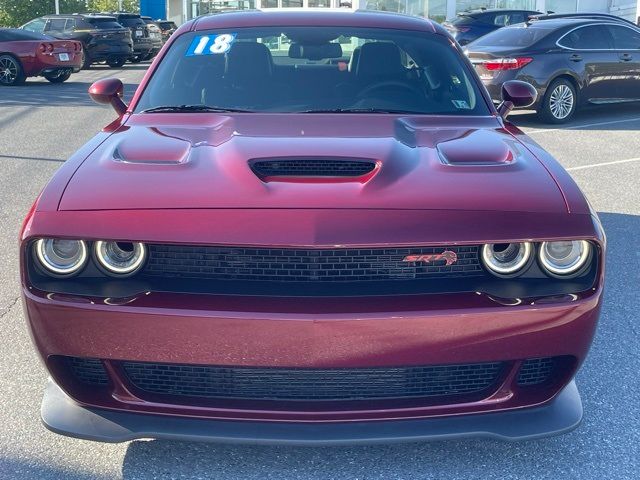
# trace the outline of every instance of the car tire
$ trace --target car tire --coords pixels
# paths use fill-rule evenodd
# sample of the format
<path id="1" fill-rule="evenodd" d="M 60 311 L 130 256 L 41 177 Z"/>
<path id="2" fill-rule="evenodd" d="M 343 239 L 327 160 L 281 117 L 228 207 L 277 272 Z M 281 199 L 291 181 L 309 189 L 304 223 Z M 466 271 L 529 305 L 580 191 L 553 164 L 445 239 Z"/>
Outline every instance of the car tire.
<path id="1" fill-rule="evenodd" d="M 138 55 L 137 55 L 130 58 L 130 62 L 136 64 L 141 62 L 142 60 L 142 56 Z"/>
<path id="2" fill-rule="evenodd" d="M 112 68 L 118 68 L 122 67 L 125 63 L 126 62 L 126 58 L 119 58 L 115 59 L 111 59 L 107 61 L 107 64 Z"/>
<path id="3" fill-rule="evenodd" d="M 577 106 L 577 93 L 575 87 L 568 79 L 560 78 L 553 81 L 547 89 L 543 99 L 539 113 L 543 120 L 547 123 L 559 124 L 567 122 L 574 116 Z"/>
<path id="4" fill-rule="evenodd" d="M 85 70 L 90 68 L 92 63 L 91 59 L 83 50 L 82 57 L 82 69 Z"/>
<path id="5" fill-rule="evenodd" d="M 6 54 L 4 55 L 0 55 L 0 85 L 7 86 L 15 86 L 24 84 L 26 77 L 22 66 L 19 60 L 11 55 Z"/>
<path id="6" fill-rule="evenodd" d="M 62 83 L 69 79 L 71 75 L 71 71 L 67 71 L 67 72 L 56 74 L 55 75 L 51 74 L 44 74 L 44 76 L 49 82 L 54 83 Z"/>

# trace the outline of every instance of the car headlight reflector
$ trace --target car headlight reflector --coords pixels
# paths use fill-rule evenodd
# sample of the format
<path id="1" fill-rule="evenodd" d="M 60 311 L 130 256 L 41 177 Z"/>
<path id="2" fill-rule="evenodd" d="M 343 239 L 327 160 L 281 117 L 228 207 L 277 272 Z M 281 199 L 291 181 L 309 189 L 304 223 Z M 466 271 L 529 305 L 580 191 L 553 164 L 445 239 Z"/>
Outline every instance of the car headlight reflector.
<path id="1" fill-rule="evenodd" d="M 485 266 L 493 273 L 499 275 L 511 275 L 516 273 L 523 269 L 528 263 L 531 257 L 533 249 L 530 242 L 516 243 L 485 244 L 482 249 L 482 260 Z"/>
<path id="2" fill-rule="evenodd" d="M 540 247 L 539 256 L 540 262 L 547 271 L 553 274 L 563 276 L 570 275 L 579 271 L 586 263 L 590 257 L 591 249 L 590 243 L 584 240 L 579 240 L 575 241 L 565 241 L 543 242 Z"/>
<path id="3" fill-rule="evenodd" d="M 59 239 L 53 238 L 44 238 L 38 240 L 35 244 L 35 249 L 36 255 L 41 265 L 49 272 L 60 276 L 72 275 L 80 271 L 86 263 L 88 256 L 86 243 L 82 240 Z"/>
<path id="4" fill-rule="evenodd" d="M 117 275 L 128 275 L 137 271 L 144 263 L 146 256 L 146 248 L 143 243 L 135 242 L 96 241 L 94 248 L 96 257 L 100 266 L 104 268 L 109 273 Z"/>

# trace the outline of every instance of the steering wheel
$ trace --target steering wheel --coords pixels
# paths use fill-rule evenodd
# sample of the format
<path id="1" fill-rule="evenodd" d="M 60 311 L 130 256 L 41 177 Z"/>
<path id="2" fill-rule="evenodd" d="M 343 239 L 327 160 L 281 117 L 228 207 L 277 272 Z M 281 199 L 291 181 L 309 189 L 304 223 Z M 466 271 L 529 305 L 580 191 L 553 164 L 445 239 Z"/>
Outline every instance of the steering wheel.
<path id="1" fill-rule="evenodd" d="M 357 95 L 357 98 L 362 98 L 370 96 L 376 96 L 371 93 L 377 90 L 390 89 L 400 89 L 405 91 L 414 95 L 422 95 L 422 92 L 416 87 L 409 85 L 405 82 L 394 80 L 389 80 L 385 81 L 380 81 L 370 85 L 367 87 Z"/>

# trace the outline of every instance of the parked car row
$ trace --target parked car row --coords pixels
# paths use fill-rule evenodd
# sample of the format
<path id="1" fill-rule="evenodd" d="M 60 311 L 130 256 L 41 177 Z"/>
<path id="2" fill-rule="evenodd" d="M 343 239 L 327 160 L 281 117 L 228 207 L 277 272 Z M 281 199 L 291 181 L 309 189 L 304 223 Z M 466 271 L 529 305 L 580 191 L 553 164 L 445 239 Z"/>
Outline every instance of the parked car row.
<path id="1" fill-rule="evenodd" d="M 45 34 L 55 38 L 66 40 L 70 39 L 81 41 L 83 48 L 83 68 L 89 68 L 92 63 L 104 62 L 113 67 L 120 67 L 128 60 L 135 63 L 153 58 L 161 48 L 168 35 L 163 36 L 162 31 L 152 20 L 149 24 L 139 14 L 116 12 L 116 13 L 52 15 L 45 16 L 32 20 L 20 28 L 28 31 Z"/>

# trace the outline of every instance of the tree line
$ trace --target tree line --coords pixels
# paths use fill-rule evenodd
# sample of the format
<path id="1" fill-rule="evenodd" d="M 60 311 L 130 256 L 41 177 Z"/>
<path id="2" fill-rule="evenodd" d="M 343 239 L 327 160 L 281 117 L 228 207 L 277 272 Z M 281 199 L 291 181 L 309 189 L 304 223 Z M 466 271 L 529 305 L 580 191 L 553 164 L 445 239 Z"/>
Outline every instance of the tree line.
<path id="1" fill-rule="evenodd" d="M 0 27 L 17 27 L 27 22 L 32 19 L 45 15 L 55 13 L 55 0 L 0 0 Z M 76 13 L 118 11 L 119 0 L 59 0 L 60 13 Z M 139 0 L 123 0 L 123 10 L 130 12 L 139 12 Z"/>

